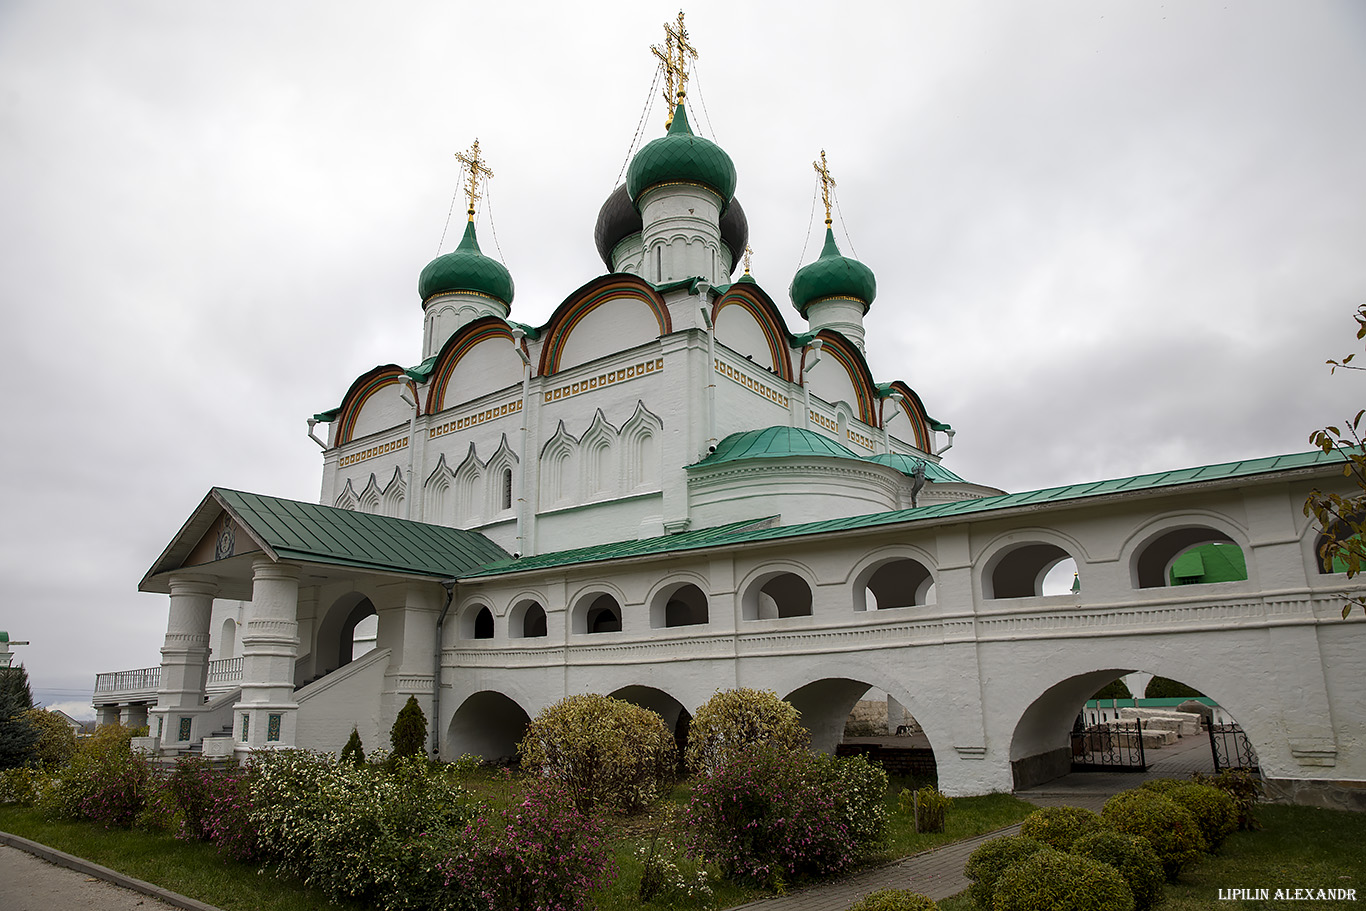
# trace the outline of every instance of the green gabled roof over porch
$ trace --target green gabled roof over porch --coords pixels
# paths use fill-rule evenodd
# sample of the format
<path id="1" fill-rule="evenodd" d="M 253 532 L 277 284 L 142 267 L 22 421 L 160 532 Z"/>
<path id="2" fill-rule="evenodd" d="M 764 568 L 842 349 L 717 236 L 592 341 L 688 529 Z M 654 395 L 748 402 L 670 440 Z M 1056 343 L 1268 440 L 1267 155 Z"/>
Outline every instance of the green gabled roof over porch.
<path id="1" fill-rule="evenodd" d="M 1304 471 L 1340 466 L 1345 460 L 1341 453 L 1310 452 L 1246 460 L 1024 492 L 933 504 L 922 507 L 784 526 L 775 525 L 773 519 L 738 523 L 647 539 L 620 542 L 500 561 L 465 574 L 462 578 L 475 578 L 691 550 L 859 530 L 926 520 L 949 519 L 1015 508 L 1042 508 L 1067 502 L 1222 482 L 1281 472 Z"/>
<path id="2" fill-rule="evenodd" d="M 250 536 L 257 548 L 274 559 L 332 565 L 372 571 L 449 578 L 462 575 L 486 564 L 508 559 L 509 554 L 488 538 L 477 532 L 222 488 L 212 489 L 138 586 L 143 591 L 162 591 L 166 574 L 187 567 L 185 560 L 225 513 Z"/>

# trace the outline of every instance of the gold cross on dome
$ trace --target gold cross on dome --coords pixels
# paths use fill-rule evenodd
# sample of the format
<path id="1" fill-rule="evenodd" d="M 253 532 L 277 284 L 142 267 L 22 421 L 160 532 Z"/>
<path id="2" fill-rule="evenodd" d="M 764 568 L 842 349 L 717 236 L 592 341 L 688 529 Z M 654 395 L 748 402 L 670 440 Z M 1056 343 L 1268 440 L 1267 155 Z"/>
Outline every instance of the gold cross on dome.
<path id="1" fill-rule="evenodd" d="M 822 149 L 820 155 L 820 163 L 813 162 L 813 167 L 819 176 L 822 187 L 822 199 L 825 210 L 825 223 L 828 228 L 831 224 L 831 201 L 830 190 L 837 185 L 829 171 L 826 161 L 826 151 Z"/>
<path id="2" fill-rule="evenodd" d="M 495 176 L 480 157 L 479 141 L 477 137 L 470 149 L 466 152 L 455 152 L 455 157 L 468 169 L 469 175 L 466 192 L 468 197 L 468 220 L 473 221 L 475 210 L 475 202 L 480 198 L 479 187 L 481 179 L 486 180 Z"/>
<path id="3" fill-rule="evenodd" d="M 751 247 L 747 244 L 743 254 L 743 258 L 745 269 L 745 274 L 750 274 L 751 270 L 751 263 L 753 251 Z"/>
<path id="4" fill-rule="evenodd" d="M 665 82 L 663 93 L 667 108 L 666 128 L 671 125 L 676 105 L 686 94 L 688 60 L 697 58 L 698 52 L 688 41 L 688 35 L 684 23 L 684 14 L 680 9 L 676 25 L 665 22 L 666 40 L 663 46 L 655 45 L 650 48 L 655 56 L 660 59 L 664 70 Z"/>

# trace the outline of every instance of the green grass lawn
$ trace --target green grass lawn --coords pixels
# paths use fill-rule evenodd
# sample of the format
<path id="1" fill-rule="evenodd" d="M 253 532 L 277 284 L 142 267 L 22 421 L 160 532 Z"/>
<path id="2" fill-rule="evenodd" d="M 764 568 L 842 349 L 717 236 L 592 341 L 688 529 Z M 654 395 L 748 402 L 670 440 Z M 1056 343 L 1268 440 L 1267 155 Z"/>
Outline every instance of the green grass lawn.
<path id="1" fill-rule="evenodd" d="M 35 809 L 0 805 L 0 830 L 27 838 L 228 911 L 362 911 L 362 905 L 332 902 L 322 893 L 295 880 L 260 874 L 255 866 L 221 858 L 212 846 L 201 842 L 179 840 L 167 834 L 101 828 L 90 823 L 48 819 Z"/>
<path id="2" fill-rule="evenodd" d="M 1177 882 L 1168 884 L 1158 911 L 1206 911 L 1213 908 L 1247 911 L 1342 909 L 1352 906 L 1353 902 L 1306 900 L 1219 900 L 1219 889 L 1249 888 L 1284 889 L 1357 889 L 1357 901 L 1366 901 L 1366 855 L 1360 848 L 1366 841 L 1366 814 L 1287 806 L 1262 806 L 1257 813 L 1265 828 L 1260 831 L 1234 833 L 1216 854 L 1208 855 L 1182 874 Z M 967 892 L 939 903 L 941 911 L 976 911 Z"/>

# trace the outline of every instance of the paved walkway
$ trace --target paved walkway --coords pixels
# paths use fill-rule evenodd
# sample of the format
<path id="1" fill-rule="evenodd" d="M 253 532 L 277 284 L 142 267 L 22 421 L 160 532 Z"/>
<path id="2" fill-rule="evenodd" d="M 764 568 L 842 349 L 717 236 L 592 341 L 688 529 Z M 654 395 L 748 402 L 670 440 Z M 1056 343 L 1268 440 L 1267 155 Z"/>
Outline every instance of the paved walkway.
<path id="1" fill-rule="evenodd" d="M 863 871 L 839 881 L 817 885 L 784 896 L 764 899 L 739 906 L 731 911 L 844 911 L 866 894 L 883 888 L 914 889 L 937 901 L 957 894 L 971 885 L 962 872 L 971 853 L 986 840 L 1019 832 L 1019 824 L 985 835 L 952 844 Z M 1148 753 L 1149 770 L 1142 773 L 1077 772 L 1038 787 L 1016 792 L 1016 796 L 1040 806 L 1078 806 L 1098 812 L 1109 797 L 1152 778 L 1188 778 L 1193 771 L 1213 771 L 1208 740 L 1201 736 L 1183 738 L 1179 743 Z"/>

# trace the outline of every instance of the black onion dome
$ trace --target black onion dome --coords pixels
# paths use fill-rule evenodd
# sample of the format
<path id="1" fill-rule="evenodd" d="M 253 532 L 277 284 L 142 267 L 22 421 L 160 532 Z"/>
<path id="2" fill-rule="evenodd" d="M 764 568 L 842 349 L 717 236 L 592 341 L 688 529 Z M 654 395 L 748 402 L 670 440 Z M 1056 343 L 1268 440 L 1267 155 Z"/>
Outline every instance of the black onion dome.
<path id="1" fill-rule="evenodd" d="M 641 216 L 630 199 L 626 185 L 622 183 L 611 193 L 600 209 L 594 233 L 595 244 L 600 257 L 609 270 L 613 269 L 612 252 L 619 243 L 632 235 L 642 233 L 643 225 Z"/>
<path id="2" fill-rule="evenodd" d="M 609 270 L 613 269 L 612 252 L 626 238 L 642 232 L 643 223 L 629 196 L 626 184 L 618 186 L 603 203 L 597 219 L 594 235 L 595 245 L 601 259 Z M 721 217 L 719 226 L 722 241 L 731 254 L 732 260 L 731 273 L 741 261 L 748 242 L 748 224 L 747 217 L 738 199 L 734 199 Z"/>
<path id="3" fill-rule="evenodd" d="M 742 260 L 748 243 L 748 224 L 747 217 L 737 197 L 733 198 L 729 206 L 721 217 L 719 226 L 722 241 L 731 253 L 732 261 L 730 272 L 733 273 Z"/>

